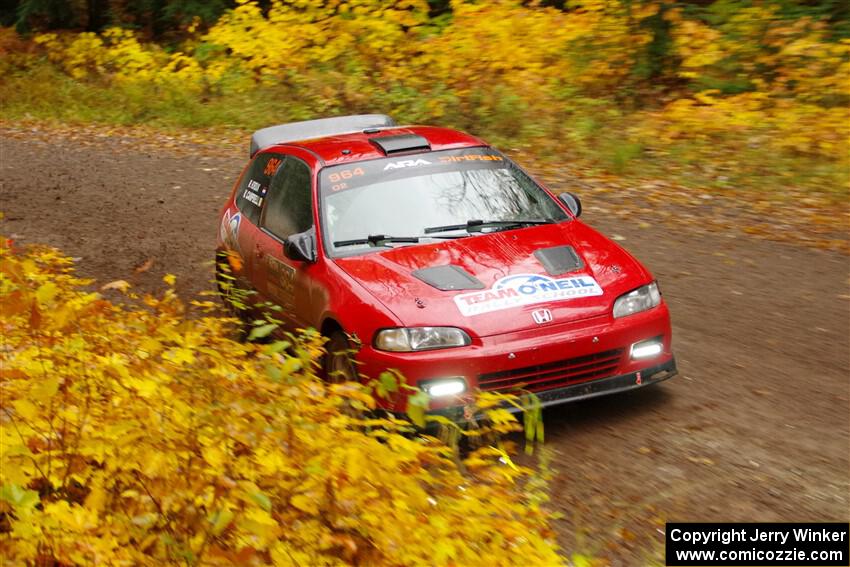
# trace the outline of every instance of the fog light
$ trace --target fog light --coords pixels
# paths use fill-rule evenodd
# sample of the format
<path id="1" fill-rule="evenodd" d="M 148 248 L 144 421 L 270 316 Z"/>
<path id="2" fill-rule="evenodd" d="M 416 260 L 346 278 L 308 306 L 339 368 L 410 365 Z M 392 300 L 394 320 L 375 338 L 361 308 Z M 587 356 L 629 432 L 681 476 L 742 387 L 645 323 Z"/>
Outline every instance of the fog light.
<path id="1" fill-rule="evenodd" d="M 634 343 L 631 348 L 631 359 L 642 359 L 654 357 L 662 353 L 663 348 L 662 343 L 660 338 Z"/>
<path id="2" fill-rule="evenodd" d="M 461 378 L 453 378 L 449 379 L 442 379 L 430 381 L 424 383 L 420 383 L 422 389 L 432 397 L 440 397 L 460 394 L 466 390 L 466 382 Z"/>

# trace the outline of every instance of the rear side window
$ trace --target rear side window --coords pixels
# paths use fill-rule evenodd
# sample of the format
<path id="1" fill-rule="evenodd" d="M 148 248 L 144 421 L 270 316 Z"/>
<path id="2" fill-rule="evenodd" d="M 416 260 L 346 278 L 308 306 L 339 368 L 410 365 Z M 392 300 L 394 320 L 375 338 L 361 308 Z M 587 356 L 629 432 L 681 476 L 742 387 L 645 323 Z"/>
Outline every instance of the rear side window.
<path id="1" fill-rule="evenodd" d="M 291 235 L 308 230 L 313 224 L 311 179 L 310 168 L 299 159 L 289 156 L 283 167 L 273 179 L 267 196 L 263 221 L 263 226 L 277 237 L 284 239 Z"/>
<path id="2" fill-rule="evenodd" d="M 284 155 L 273 153 L 264 153 L 255 157 L 242 179 L 236 195 L 236 205 L 245 217 L 255 224 L 259 224 L 261 207 L 267 196 L 271 179 L 284 161 Z"/>

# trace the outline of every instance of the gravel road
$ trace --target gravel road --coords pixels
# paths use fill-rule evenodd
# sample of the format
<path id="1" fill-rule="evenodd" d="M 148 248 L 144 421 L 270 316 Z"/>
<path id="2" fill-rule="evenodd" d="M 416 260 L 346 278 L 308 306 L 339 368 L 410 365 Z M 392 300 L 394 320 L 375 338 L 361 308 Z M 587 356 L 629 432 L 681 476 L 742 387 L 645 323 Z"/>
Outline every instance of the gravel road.
<path id="1" fill-rule="evenodd" d="M 585 196 L 585 221 L 618 239 L 657 275 L 671 310 L 680 375 L 667 383 L 634 393 L 582 402 L 551 410 L 546 416 L 547 446 L 554 448 L 552 498 L 565 517 L 556 524 L 564 548 L 606 557 L 617 566 L 661 557 L 663 521 L 848 521 L 850 461 L 850 283 L 847 256 L 732 234 L 703 233 L 698 226 L 671 229 L 656 223 L 654 212 L 641 209 L 623 220 L 605 212 L 626 206 L 615 195 Z M 79 260 L 79 272 L 103 282 L 124 278 L 141 290 L 160 290 L 162 274 L 176 273 L 184 297 L 209 288 L 217 213 L 247 156 L 236 153 L 152 149 L 149 144 L 79 143 L 42 136 L 30 140 L 7 136 L 0 138 L 0 210 L 7 216 L 0 224 L 0 232 L 23 243 L 36 242 L 57 246 Z M 569 189 L 569 182 L 561 180 L 553 189 Z M 149 260 L 154 262 L 147 271 L 134 273 Z"/>

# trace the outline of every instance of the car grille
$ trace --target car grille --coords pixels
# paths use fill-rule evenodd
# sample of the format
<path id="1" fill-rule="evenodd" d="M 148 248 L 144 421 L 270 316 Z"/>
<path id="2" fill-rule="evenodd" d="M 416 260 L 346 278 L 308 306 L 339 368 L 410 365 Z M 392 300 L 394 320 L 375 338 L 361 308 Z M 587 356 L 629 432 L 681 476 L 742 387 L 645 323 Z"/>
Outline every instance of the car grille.
<path id="1" fill-rule="evenodd" d="M 589 355 L 516 369 L 479 375 L 479 387 L 483 390 L 498 391 L 511 389 L 521 385 L 525 389 L 533 392 L 553 389 L 591 380 L 608 377 L 614 374 L 621 359 L 624 349 L 618 348 Z"/>

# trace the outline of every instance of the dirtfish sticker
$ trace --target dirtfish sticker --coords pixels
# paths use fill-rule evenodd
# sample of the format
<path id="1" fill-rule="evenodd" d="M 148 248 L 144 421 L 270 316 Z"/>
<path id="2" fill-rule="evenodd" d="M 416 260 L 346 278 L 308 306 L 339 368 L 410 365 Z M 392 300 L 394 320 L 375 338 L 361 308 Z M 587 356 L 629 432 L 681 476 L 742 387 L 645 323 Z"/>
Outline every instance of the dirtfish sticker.
<path id="1" fill-rule="evenodd" d="M 231 250 L 239 251 L 238 242 L 238 233 L 241 221 L 241 213 L 237 212 L 231 214 L 231 210 L 227 210 L 223 216 L 220 228 L 220 237 L 223 243 Z"/>
<path id="2" fill-rule="evenodd" d="M 495 282 L 490 290 L 472 292 L 456 295 L 454 300 L 460 312 L 465 316 L 471 316 L 521 306 L 547 302 L 570 300 L 576 298 L 603 295 L 602 289 L 592 276 L 580 275 L 554 279 L 544 275 L 526 274 L 506 276 Z"/>

